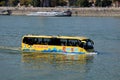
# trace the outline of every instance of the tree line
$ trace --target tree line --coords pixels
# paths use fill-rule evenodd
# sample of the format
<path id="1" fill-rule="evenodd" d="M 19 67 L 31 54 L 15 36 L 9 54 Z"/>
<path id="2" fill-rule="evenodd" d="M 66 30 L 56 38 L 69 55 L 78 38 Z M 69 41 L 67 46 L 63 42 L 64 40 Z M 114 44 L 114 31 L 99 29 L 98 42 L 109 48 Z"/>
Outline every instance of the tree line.
<path id="1" fill-rule="evenodd" d="M 24 6 L 28 7 L 26 6 L 40 7 L 51 7 L 62 6 L 77 7 L 89 7 L 93 6 L 98 7 L 107 7 L 111 6 L 113 2 L 117 1 L 120 2 L 120 0 L 95 0 L 97 1 L 93 0 L 0 0 L 0 6 L 13 6 L 13 7 L 18 5 L 19 3 L 21 7 L 22 6 Z"/>

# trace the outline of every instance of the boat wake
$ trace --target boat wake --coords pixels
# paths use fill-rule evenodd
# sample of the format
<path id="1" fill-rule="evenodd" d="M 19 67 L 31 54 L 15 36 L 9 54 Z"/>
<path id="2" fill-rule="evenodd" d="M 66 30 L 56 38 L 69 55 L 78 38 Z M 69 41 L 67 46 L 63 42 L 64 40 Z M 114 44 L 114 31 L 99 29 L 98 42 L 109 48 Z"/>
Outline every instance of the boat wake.
<path id="1" fill-rule="evenodd" d="M 97 52 L 90 52 L 89 55 L 96 55 L 100 53 L 96 51 Z"/>
<path id="2" fill-rule="evenodd" d="M 16 47 L 4 46 L 0 46 L 0 50 L 11 50 L 20 51 L 20 47 Z"/>

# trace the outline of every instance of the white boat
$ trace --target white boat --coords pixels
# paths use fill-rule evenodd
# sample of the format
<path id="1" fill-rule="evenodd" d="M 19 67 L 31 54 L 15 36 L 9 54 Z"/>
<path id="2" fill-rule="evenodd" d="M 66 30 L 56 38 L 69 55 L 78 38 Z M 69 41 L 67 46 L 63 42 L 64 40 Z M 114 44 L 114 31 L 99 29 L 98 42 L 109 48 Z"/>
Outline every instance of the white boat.
<path id="1" fill-rule="evenodd" d="M 10 10 L 2 10 L 1 12 L 0 10 L 0 15 L 11 15 L 12 13 L 12 11 Z"/>
<path id="2" fill-rule="evenodd" d="M 48 16 L 53 17 L 58 17 L 67 16 L 71 16 L 72 14 L 73 13 L 69 10 L 61 12 L 59 11 L 54 11 L 42 12 L 32 12 L 28 14 L 25 15 L 30 16 L 47 16 L 50 17 Z"/>

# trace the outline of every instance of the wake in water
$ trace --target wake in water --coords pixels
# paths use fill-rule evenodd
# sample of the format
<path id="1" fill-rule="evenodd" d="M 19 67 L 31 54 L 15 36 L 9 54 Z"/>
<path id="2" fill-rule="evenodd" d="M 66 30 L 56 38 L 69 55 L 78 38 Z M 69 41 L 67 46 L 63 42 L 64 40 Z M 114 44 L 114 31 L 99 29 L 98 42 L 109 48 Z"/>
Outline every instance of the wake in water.
<path id="1" fill-rule="evenodd" d="M 87 55 L 96 55 L 100 53 L 96 51 L 95 52 L 91 52 Z"/>
<path id="2" fill-rule="evenodd" d="M 4 46 L 0 46 L 0 49 L 3 50 L 13 50 L 20 51 L 21 50 L 20 47 L 16 47 Z"/>

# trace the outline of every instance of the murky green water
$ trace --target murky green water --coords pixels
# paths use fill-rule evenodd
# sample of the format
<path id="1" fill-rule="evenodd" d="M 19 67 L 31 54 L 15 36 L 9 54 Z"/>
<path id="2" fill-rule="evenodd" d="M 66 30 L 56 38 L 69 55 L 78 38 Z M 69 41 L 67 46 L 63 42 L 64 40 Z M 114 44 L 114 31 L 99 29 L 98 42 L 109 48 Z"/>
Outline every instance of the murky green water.
<path id="1" fill-rule="evenodd" d="M 120 43 L 120 18 L 114 17 L 37 17 L 17 16 L 0 16 L 0 79 L 3 80 L 55 80 L 105 80 L 119 80 L 120 78 L 120 51 L 119 47 Z M 86 60 L 86 57 L 83 57 L 83 59 L 79 61 L 65 61 L 61 58 L 59 58 L 63 60 L 55 60 L 57 59 L 52 57 L 52 60 L 48 55 L 46 59 L 41 59 L 41 57 L 35 56 L 23 56 L 19 50 L 21 43 L 21 39 L 23 35 L 28 34 L 29 34 L 48 35 L 59 35 L 80 36 L 85 36 L 91 38 L 95 43 L 95 50 L 96 50 L 100 53 L 99 55 L 95 55 L 90 59 Z"/>

